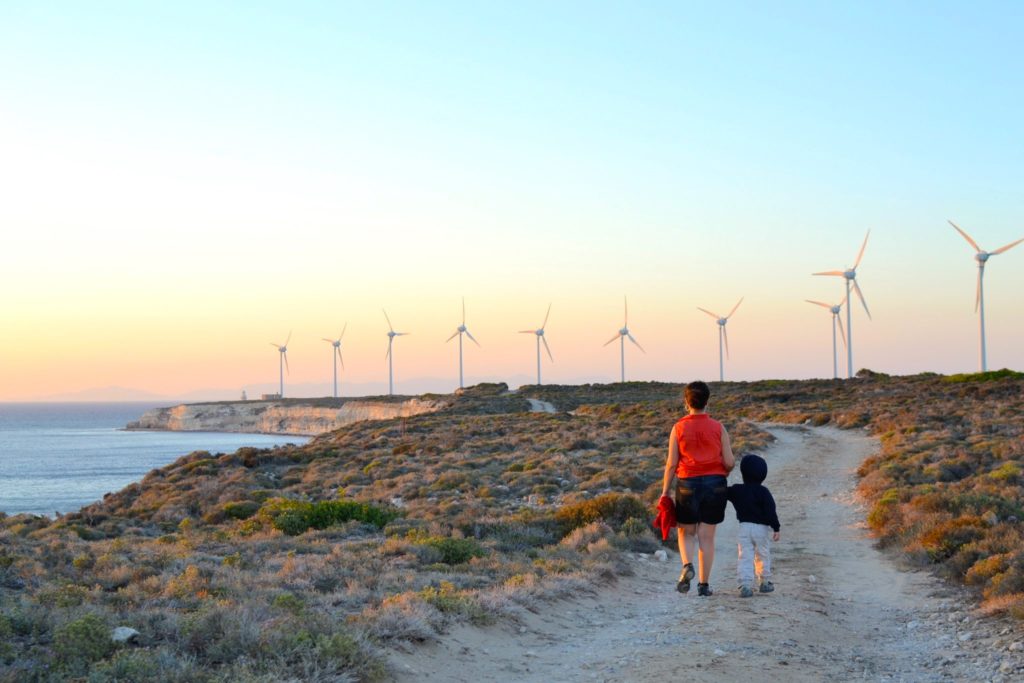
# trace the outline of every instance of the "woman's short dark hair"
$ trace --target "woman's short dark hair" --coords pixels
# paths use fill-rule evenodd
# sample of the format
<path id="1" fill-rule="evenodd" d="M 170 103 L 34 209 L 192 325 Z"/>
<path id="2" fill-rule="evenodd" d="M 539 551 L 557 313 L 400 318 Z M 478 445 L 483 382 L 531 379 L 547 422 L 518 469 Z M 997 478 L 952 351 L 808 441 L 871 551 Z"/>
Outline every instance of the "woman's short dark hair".
<path id="1" fill-rule="evenodd" d="M 710 397 L 710 390 L 707 384 L 702 381 L 695 381 L 686 385 L 684 392 L 684 397 L 687 404 L 692 408 L 698 410 L 703 410 L 706 406 Z"/>

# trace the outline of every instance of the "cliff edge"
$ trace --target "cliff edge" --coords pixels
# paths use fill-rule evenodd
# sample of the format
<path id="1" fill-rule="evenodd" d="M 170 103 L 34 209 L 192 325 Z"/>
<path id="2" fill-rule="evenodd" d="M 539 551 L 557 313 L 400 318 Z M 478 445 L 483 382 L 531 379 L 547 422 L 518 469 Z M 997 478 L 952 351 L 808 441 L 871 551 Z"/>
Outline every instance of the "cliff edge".
<path id="1" fill-rule="evenodd" d="M 255 433 L 314 436 L 360 421 L 391 419 L 435 412 L 449 407 L 450 403 L 444 399 L 410 398 L 406 400 L 323 399 L 304 402 L 300 399 L 185 404 L 146 411 L 139 420 L 128 423 L 127 430 L 194 431 Z"/>

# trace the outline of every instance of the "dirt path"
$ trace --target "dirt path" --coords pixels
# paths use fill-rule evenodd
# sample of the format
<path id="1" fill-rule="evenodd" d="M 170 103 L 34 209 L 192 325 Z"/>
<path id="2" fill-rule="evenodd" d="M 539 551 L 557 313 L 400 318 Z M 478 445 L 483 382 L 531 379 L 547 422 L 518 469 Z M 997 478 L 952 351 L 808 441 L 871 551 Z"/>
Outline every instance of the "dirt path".
<path id="1" fill-rule="evenodd" d="M 518 621 L 486 629 L 457 627 L 440 642 L 393 656 L 399 681 L 467 681 L 813 681 L 1015 681 L 1024 678 L 1024 633 L 1019 626 L 994 620 L 977 621 L 965 594 L 922 572 L 903 571 L 874 548 L 863 527 L 863 513 L 852 495 L 856 466 L 876 445 L 864 435 L 827 428 L 769 427 L 778 440 L 765 455 L 769 463 L 768 484 L 776 498 L 783 526 L 782 540 L 774 546 L 776 593 L 740 599 L 735 588 L 735 517 L 730 509 L 718 532 L 711 598 L 676 594 L 674 587 L 679 570 L 678 554 L 669 553 L 667 563 L 639 553 L 632 558 L 636 573 L 593 595 L 540 607 L 538 613 L 523 612 Z"/>

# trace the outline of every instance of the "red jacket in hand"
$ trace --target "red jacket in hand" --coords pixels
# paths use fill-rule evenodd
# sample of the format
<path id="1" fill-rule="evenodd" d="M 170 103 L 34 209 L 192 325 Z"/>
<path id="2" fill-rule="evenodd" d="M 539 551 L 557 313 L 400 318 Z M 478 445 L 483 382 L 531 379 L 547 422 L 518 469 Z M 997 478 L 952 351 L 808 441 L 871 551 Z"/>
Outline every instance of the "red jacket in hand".
<path id="1" fill-rule="evenodd" d="M 675 505 L 673 500 L 667 496 L 663 496 L 659 499 L 657 517 L 653 520 L 652 525 L 656 530 L 660 530 L 662 535 L 663 540 L 668 540 L 670 531 L 676 524 Z"/>

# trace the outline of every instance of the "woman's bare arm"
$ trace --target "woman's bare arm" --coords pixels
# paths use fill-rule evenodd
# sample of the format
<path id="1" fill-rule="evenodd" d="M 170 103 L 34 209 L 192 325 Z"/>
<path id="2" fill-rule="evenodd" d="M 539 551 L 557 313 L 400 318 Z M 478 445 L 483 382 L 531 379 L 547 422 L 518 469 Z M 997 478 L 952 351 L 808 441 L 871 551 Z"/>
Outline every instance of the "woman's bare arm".
<path id="1" fill-rule="evenodd" d="M 663 487 L 661 495 L 666 497 L 669 493 L 671 484 L 675 474 L 679 459 L 679 454 L 678 441 L 676 437 L 676 429 L 674 426 L 670 432 L 668 450 L 663 479 Z"/>
<path id="2" fill-rule="evenodd" d="M 731 472 L 735 465 L 735 457 L 732 450 L 730 438 L 727 431 L 723 425 L 722 430 L 722 456 L 723 464 L 727 472 Z"/>

